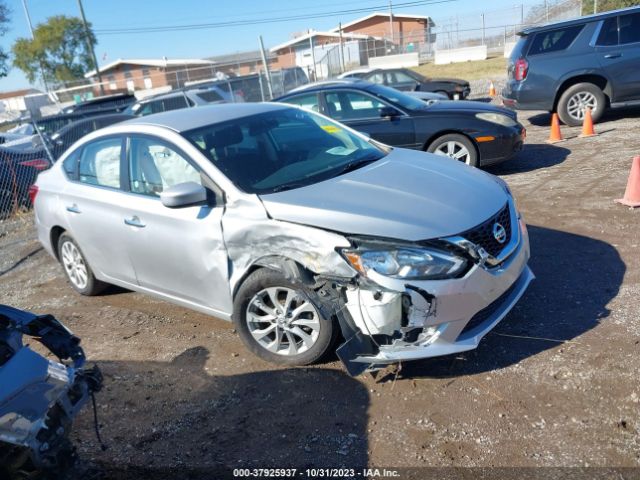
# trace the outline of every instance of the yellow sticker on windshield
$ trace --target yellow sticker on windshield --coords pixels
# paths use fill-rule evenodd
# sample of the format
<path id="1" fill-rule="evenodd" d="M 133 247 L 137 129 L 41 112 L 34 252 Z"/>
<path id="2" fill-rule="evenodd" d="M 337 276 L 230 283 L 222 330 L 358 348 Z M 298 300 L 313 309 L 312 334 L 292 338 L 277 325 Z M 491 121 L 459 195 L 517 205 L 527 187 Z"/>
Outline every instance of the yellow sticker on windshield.
<path id="1" fill-rule="evenodd" d="M 320 127 L 322 128 L 322 129 L 329 133 L 337 133 L 341 131 L 341 129 L 333 125 L 325 125 Z"/>

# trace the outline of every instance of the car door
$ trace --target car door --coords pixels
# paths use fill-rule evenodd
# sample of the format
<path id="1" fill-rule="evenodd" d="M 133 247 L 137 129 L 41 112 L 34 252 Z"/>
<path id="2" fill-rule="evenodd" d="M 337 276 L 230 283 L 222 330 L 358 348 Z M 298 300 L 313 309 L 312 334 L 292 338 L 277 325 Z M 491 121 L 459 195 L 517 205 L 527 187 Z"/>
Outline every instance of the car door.
<path id="1" fill-rule="evenodd" d="M 168 208 L 161 203 L 160 194 L 166 188 L 185 182 L 195 182 L 214 190 L 218 188 L 201 173 L 195 162 L 173 145 L 157 137 L 140 135 L 130 137 L 127 156 L 129 197 L 128 207 L 120 222 L 126 224 L 128 248 L 140 287 L 184 303 L 192 307 L 201 307 L 211 313 L 232 311 L 228 277 L 228 260 L 221 229 L 221 220 L 224 209 L 221 192 L 212 196 L 211 206 L 193 206 L 181 208 Z"/>
<path id="2" fill-rule="evenodd" d="M 136 285 L 136 279 L 134 270 L 126 249 L 126 230 L 122 219 L 126 212 L 125 206 L 129 203 L 128 195 L 122 191 L 121 176 L 124 151 L 124 137 L 112 136 L 89 142 L 65 159 L 64 168 L 69 180 L 61 191 L 59 198 L 71 234 L 77 242 L 94 272 L 102 279 Z"/>
<path id="3" fill-rule="evenodd" d="M 601 66 L 612 83 L 613 103 L 640 100 L 640 13 L 630 13 L 604 20 L 601 27 L 596 43 L 596 52 Z"/>
<path id="4" fill-rule="evenodd" d="M 414 120 L 408 115 L 394 107 L 365 92 L 345 89 L 346 90 L 332 90 L 324 93 L 324 102 L 325 114 L 332 118 L 368 135 L 372 138 L 388 145 L 410 148 L 416 148 Z M 393 115 L 383 116 L 384 112 L 389 113 L 393 111 Z"/>

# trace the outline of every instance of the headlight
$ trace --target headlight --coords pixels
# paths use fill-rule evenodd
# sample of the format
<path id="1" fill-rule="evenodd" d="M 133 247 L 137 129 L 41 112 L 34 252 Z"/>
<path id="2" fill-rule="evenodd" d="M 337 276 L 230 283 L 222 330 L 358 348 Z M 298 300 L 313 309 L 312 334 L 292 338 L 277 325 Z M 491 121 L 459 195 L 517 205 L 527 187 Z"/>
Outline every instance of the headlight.
<path id="1" fill-rule="evenodd" d="M 482 113 L 478 113 L 475 115 L 478 119 L 501 125 L 507 127 L 513 127 L 517 125 L 517 122 L 510 117 L 506 115 L 495 113 L 484 112 Z"/>
<path id="2" fill-rule="evenodd" d="M 384 248 L 364 248 L 347 249 L 341 250 L 344 256 L 354 268 L 365 276 L 372 271 L 388 277 L 407 279 L 438 279 L 455 277 L 464 270 L 467 264 L 466 259 L 443 252 L 429 249 L 396 247 Z"/>

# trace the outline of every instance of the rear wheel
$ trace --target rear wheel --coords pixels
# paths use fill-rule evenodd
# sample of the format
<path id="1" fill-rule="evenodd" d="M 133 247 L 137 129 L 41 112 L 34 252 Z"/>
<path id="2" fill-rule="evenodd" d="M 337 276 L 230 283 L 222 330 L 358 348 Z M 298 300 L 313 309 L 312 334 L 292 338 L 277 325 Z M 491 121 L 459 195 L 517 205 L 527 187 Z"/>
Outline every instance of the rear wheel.
<path id="1" fill-rule="evenodd" d="M 75 240 L 67 233 L 63 233 L 60 237 L 58 243 L 58 256 L 68 279 L 74 289 L 81 295 L 92 296 L 100 293 L 109 285 L 96 279 L 90 267 Z"/>
<path id="2" fill-rule="evenodd" d="M 316 292 L 276 271 L 265 269 L 261 269 L 252 273 L 241 286 L 234 301 L 234 320 L 240 337 L 250 351 L 267 361 L 283 365 L 307 365 L 320 359 L 333 344 L 334 336 L 337 332 L 332 319 L 324 318 L 320 311 L 331 311 L 329 305 L 323 306 L 324 300 Z"/>
<path id="3" fill-rule="evenodd" d="M 587 107 L 591 110 L 591 115 L 594 122 L 597 122 L 602 116 L 606 107 L 606 98 L 604 92 L 597 86 L 591 83 L 586 82 L 573 85 L 563 92 L 558 102 L 557 109 L 558 116 L 563 123 L 570 126 L 578 126 L 582 125 Z"/>
<path id="4" fill-rule="evenodd" d="M 459 134 L 447 134 L 437 138 L 428 146 L 427 151 L 438 155 L 445 156 L 464 163 L 471 166 L 478 166 L 478 154 L 474 145 L 471 140 L 464 136 Z"/>

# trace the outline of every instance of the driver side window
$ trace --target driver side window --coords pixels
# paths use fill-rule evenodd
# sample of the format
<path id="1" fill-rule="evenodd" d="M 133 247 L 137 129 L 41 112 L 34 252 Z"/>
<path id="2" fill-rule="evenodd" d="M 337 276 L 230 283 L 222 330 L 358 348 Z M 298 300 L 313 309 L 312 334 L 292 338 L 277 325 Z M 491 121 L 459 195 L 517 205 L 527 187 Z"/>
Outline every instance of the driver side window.
<path id="1" fill-rule="evenodd" d="M 132 137 L 129 149 L 129 168 L 130 188 L 131 192 L 151 196 L 157 196 L 167 188 L 185 182 L 194 182 L 202 185 L 202 180 L 199 171 L 181 155 L 163 141 L 146 137 Z"/>

